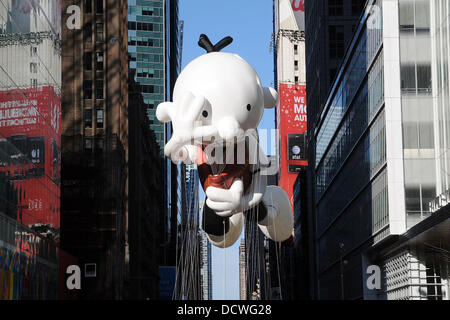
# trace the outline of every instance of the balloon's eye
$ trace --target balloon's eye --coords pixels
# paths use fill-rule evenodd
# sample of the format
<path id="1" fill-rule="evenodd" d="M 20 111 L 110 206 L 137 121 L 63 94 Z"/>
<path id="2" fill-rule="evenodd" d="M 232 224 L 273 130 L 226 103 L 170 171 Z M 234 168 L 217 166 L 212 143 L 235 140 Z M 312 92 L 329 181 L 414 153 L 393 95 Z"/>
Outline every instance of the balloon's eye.
<path id="1" fill-rule="evenodd" d="M 202 113 L 203 117 L 207 118 L 208 117 L 208 113 L 205 109 Z"/>
<path id="2" fill-rule="evenodd" d="M 251 105 L 249 104 L 247 104 L 247 110 L 250 111 L 251 109 Z"/>

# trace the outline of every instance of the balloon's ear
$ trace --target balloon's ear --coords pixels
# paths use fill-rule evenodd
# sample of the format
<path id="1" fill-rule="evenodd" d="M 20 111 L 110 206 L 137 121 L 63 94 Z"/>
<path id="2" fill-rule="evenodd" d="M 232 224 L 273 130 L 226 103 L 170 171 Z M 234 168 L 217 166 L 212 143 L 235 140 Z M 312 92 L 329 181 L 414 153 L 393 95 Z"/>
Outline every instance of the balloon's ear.
<path id="1" fill-rule="evenodd" d="M 172 103 L 168 102 L 161 102 L 157 107 L 156 112 L 156 116 L 159 121 L 164 123 L 168 122 L 172 120 Z"/>
<path id="2" fill-rule="evenodd" d="M 270 87 L 265 87 L 263 88 L 264 100 L 264 107 L 267 108 L 273 108 L 277 102 L 278 98 L 278 94 L 275 89 L 274 89 Z"/>

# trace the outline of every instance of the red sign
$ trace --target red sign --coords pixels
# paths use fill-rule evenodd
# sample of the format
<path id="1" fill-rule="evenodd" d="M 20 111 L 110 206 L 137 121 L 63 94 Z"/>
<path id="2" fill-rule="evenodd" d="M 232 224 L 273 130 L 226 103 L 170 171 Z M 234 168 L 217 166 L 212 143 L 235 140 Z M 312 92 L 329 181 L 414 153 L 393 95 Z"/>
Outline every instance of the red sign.
<path id="1" fill-rule="evenodd" d="M 293 186 L 298 172 L 308 165 L 306 157 L 306 149 L 307 114 L 306 95 L 306 89 L 305 85 L 280 84 L 279 89 L 279 99 L 277 107 L 277 125 L 279 137 L 280 166 L 279 175 L 279 186 L 283 188 L 287 193 L 293 206 Z"/>
<path id="2" fill-rule="evenodd" d="M 0 157 L 0 172 L 3 172 L 16 189 L 18 206 L 17 219 L 26 225 L 44 225 L 58 229 L 60 224 L 60 176 L 61 120 L 61 106 L 60 97 L 55 93 L 53 87 L 46 87 L 0 91 Z"/>
<path id="3" fill-rule="evenodd" d="M 307 117 L 306 94 L 306 89 L 304 85 L 300 85 L 280 84 L 279 100 L 280 124 L 279 128 L 287 131 L 290 133 L 305 133 L 307 129 Z"/>
<path id="4" fill-rule="evenodd" d="M 303 11 L 303 12 L 305 11 L 304 4 L 304 0 L 291 0 L 292 2 L 292 7 L 294 12 L 299 11 Z"/>
<path id="5" fill-rule="evenodd" d="M 304 5 L 305 0 L 290 0 L 293 11 L 299 30 L 300 31 L 305 31 L 305 3 Z"/>

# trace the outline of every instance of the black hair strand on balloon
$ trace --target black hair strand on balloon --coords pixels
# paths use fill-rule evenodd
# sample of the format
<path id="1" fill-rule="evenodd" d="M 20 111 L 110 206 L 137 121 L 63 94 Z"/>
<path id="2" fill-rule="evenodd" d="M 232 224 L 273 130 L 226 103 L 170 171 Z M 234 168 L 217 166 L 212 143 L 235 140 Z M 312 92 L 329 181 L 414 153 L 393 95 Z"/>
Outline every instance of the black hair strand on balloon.
<path id="1" fill-rule="evenodd" d="M 201 34 L 199 38 L 198 45 L 207 51 L 207 53 L 216 52 L 218 52 L 227 46 L 232 43 L 233 39 L 232 37 L 228 36 L 222 39 L 217 43 L 213 46 L 210 40 L 205 34 Z"/>

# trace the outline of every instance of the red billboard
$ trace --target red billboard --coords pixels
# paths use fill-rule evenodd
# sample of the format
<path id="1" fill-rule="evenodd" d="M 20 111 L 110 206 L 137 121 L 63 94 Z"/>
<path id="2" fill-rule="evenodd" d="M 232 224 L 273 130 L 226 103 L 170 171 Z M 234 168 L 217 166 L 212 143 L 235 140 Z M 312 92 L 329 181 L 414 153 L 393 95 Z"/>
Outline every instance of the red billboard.
<path id="1" fill-rule="evenodd" d="M 0 170 L 14 186 L 17 193 L 17 202 L 18 206 L 17 219 L 27 226 L 43 225 L 59 230 L 60 220 L 60 179 L 61 117 L 61 107 L 60 98 L 55 92 L 53 87 L 46 87 L 0 91 Z"/>
<path id="2" fill-rule="evenodd" d="M 305 3 L 304 5 L 305 0 L 291 0 L 291 5 L 293 10 L 294 16 L 296 20 L 299 31 L 305 31 Z"/>
<path id="3" fill-rule="evenodd" d="M 299 171 L 304 169 L 308 164 L 306 157 L 306 143 L 307 121 L 306 86 L 304 85 L 280 84 L 279 89 L 279 98 L 277 106 L 277 116 L 278 140 L 280 156 L 279 184 L 287 193 L 293 205 L 293 186 Z"/>

